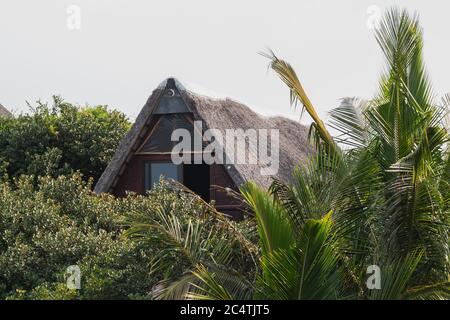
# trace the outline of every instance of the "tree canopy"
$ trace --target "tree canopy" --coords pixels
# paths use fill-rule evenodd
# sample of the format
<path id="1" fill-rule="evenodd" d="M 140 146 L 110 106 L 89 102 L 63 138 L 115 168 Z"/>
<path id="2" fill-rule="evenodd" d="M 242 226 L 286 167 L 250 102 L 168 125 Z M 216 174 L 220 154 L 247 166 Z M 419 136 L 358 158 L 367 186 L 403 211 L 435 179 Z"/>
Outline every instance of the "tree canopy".
<path id="1" fill-rule="evenodd" d="M 114 154 L 119 143 L 130 127 L 130 123 L 125 115 L 118 111 L 110 110 L 105 106 L 88 106 L 81 108 L 65 101 L 58 96 L 54 96 L 52 105 L 38 101 L 35 107 L 30 105 L 31 113 L 9 118 L 0 118 L 0 168 L 11 177 L 17 177 L 24 175 L 44 176 L 49 175 L 55 177 L 62 174 L 69 174 L 75 171 L 81 172 L 86 179 L 92 178 L 96 181 L 100 176 Z"/>

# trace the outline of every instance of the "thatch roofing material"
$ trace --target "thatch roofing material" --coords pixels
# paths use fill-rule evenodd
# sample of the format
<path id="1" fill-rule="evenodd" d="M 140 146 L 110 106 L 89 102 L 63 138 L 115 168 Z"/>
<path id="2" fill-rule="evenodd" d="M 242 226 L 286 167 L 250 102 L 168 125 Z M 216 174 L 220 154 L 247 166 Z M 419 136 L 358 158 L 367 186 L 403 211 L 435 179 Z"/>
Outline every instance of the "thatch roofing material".
<path id="1" fill-rule="evenodd" d="M 285 181 L 289 181 L 295 166 L 304 163 L 313 152 L 312 148 L 307 139 L 308 132 L 306 127 L 295 121 L 281 117 L 265 117 L 258 114 L 246 106 L 231 99 L 214 99 L 188 91 L 175 79 L 175 86 L 180 92 L 187 105 L 192 111 L 196 120 L 203 120 L 203 129 L 219 129 L 225 137 L 225 129 L 269 129 L 278 129 L 280 138 L 279 171 L 276 178 Z M 95 193 L 111 192 L 117 182 L 127 163 L 131 158 L 146 134 L 152 113 L 158 104 L 159 98 L 169 80 L 173 82 L 173 79 L 167 79 L 154 91 L 141 111 L 132 128 L 122 141 L 115 155 L 105 171 L 100 178 L 95 188 Z M 226 169 L 236 185 L 239 186 L 246 181 L 252 180 L 264 187 L 268 187 L 272 181 L 272 177 L 261 175 L 260 165 L 244 164 L 225 164 Z M 257 157 L 256 150 L 248 150 L 251 157 Z"/>
<path id="2" fill-rule="evenodd" d="M 276 177 L 284 181 L 289 181 L 292 173 L 296 165 L 306 162 L 308 158 L 312 153 L 312 149 L 307 139 L 308 131 L 306 127 L 295 121 L 282 117 L 265 117 L 258 114 L 245 105 L 230 99 L 214 99 L 198 95 L 194 93 L 186 91 L 187 99 L 200 118 L 204 120 L 206 129 L 219 129 L 225 137 L 225 129 L 241 129 L 245 130 L 250 129 L 268 129 L 279 129 L 279 143 L 280 147 L 279 154 L 279 171 Z M 235 182 L 239 186 L 242 182 L 251 180 L 267 188 L 273 180 L 271 176 L 265 176 L 261 175 L 261 168 L 259 164 L 234 164 L 235 169 L 237 170 L 238 176 L 233 178 L 234 173 L 231 169 L 229 172 Z M 251 149 L 246 151 L 254 158 L 258 158 L 257 150 Z"/>
<path id="3" fill-rule="evenodd" d="M 12 117 L 12 115 L 5 107 L 0 104 L 0 117 Z"/>

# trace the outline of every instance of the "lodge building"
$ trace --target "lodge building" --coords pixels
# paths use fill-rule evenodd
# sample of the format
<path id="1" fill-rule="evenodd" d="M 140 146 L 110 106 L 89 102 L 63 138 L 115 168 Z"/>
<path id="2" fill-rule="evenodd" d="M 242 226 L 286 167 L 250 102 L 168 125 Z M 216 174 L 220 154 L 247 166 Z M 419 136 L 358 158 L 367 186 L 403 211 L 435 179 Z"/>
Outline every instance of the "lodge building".
<path id="1" fill-rule="evenodd" d="M 276 179 L 288 182 L 294 169 L 298 165 L 306 162 L 313 152 L 312 148 L 308 140 L 308 129 L 298 122 L 282 117 L 266 117 L 256 113 L 248 107 L 229 98 L 219 99 L 207 97 L 188 90 L 176 79 L 170 78 L 161 83 L 151 94 L 132 127 L 120 144 L 112 160 L 95 186 L 95 193 L 110 193 L 122 198 L 129 191 L 144 195 L 162 176 L 180 182 L 207 201 L 214 200 L 217 209 L 223 213 L 235 216 L 239 210 L 235 200 L 225 191 L 225 187 L 237 191 L 240 185 L 251 180 L 266 188 Z M 193 163 L 175 164 L 172 160 L 173 149 L 177 142 L 171 139 L 172 132 L 176 129 L 184 129 L 194 135 L 196 128 L 193 123 L 201 121 L 203 131 L 210 129 L 218 130 L 225 136 L 227 129 L 266 129 L 269 133 L 273 128 L 279 131 L 279 160 L 277 173 L 270 175 L 262 174 L 264 164 L 254 161 L 227 163 Z M 258 151 L 246 143 L 245 151 L 249 160 L 258 158 Z"/>

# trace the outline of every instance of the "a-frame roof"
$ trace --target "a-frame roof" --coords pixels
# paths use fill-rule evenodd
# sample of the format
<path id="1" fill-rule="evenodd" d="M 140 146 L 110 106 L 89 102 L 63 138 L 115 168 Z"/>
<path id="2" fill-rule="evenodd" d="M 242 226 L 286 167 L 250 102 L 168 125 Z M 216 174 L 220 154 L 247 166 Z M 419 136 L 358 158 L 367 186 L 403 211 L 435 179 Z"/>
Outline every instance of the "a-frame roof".
<path id="1" fill-rule="evenodd" d="M 162 82 L 153 92 L 139 114 L 134 124 L 119 146 L 113 158 L 95 186 L 95 193 L 111 192 L 131 159 L 145 138 L 150 126 L 153 115 L 162 113 L 181 112 L 192 113 L 194 120 L 202 120 L 204 130 L 215 129 L 223 132 L 227 129 L 278 129 L 280 144 L 279 171 L 275 178 L 285 181 L 290 180 L 292 172 L 296 166 L 307 161 L 313 150 L 308 140 L 308 129 L 304 126 L 297 122 L 283 117 L 265 117 L 258 114 L 246 106 L 229 98 L 223 99 L 210 98 L 187 90 L 180 82 L 173 78 L 169 78 Z M 225 168 L 237 187 L 248 180 L 252 180 L 267 188 L 273 180 L 272 177 L 261 175 L 261 166 L 257 164 L 224 164 Z M 250 156 L 257 157 L 256 150 L 248 150 Z"/>

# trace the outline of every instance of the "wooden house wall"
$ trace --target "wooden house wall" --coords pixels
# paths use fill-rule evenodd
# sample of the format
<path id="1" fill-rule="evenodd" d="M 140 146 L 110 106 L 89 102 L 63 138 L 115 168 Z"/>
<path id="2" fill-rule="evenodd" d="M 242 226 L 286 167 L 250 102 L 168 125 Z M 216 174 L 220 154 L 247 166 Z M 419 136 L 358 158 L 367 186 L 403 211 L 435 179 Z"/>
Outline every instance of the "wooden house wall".
<path id="1" fill-rule="evenodd" d="M 218 164 L 214 164 L 210 166 L 210 198 L 215 201 L 215 205 L 218 210 L 235 218 L 241 218 L 241 213 L 238 206 L 241 204 L 228 194 L 225 190 L 226 187 L 234 191 L 238 191 L 238 189 L 225 169 L 224 165 Z M 150 161 L 170 161 L 170 155 L 134 155 L 119 178 L 114 188 L 113 193 L 115 196 L 122 197 L 126 196 L 126 191 L 131 191 L 140 194 L 144 194 L 144 170 L 145 162 Z"/>

